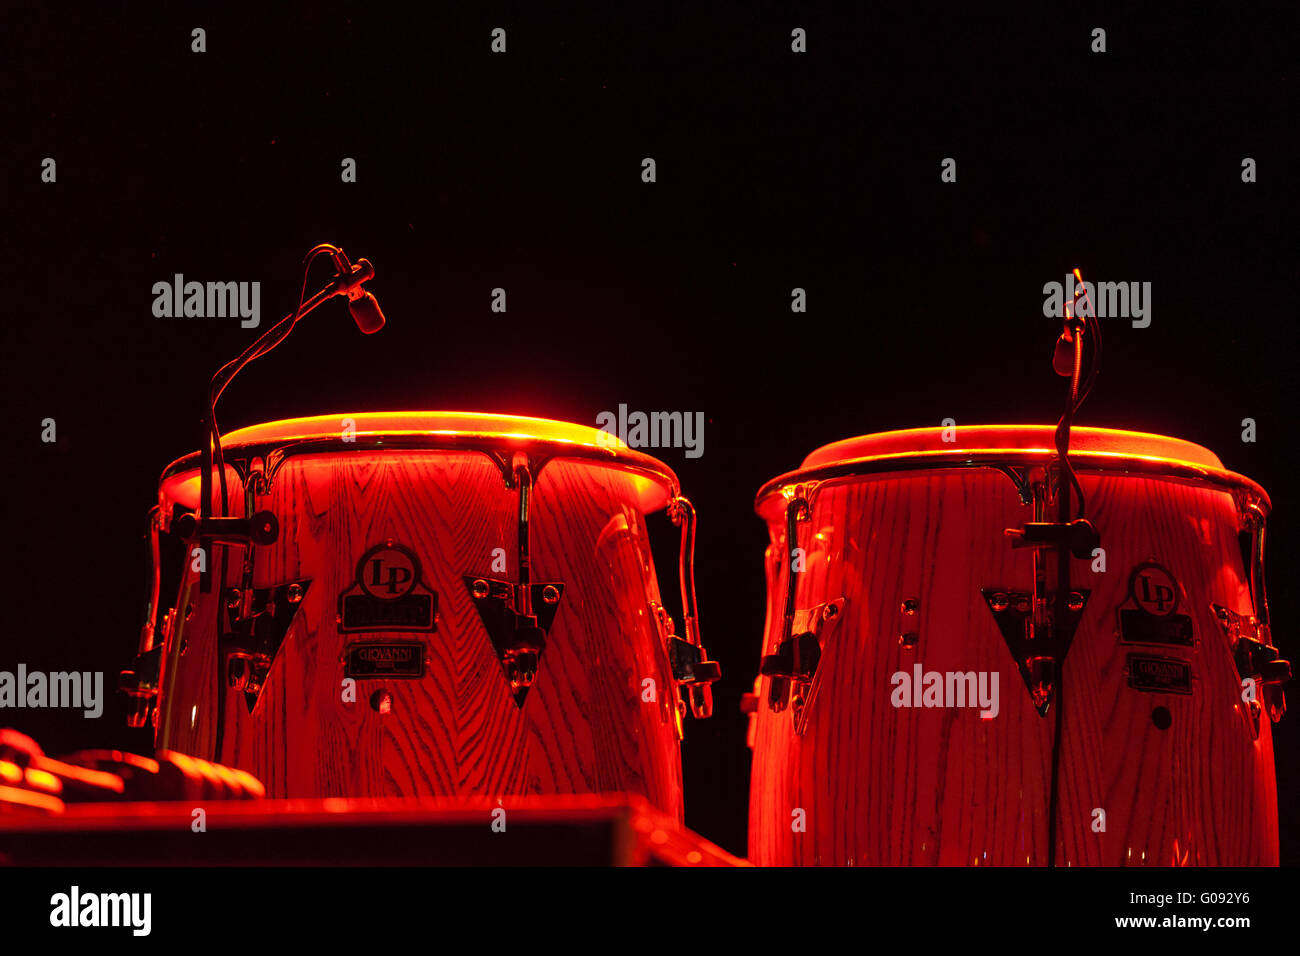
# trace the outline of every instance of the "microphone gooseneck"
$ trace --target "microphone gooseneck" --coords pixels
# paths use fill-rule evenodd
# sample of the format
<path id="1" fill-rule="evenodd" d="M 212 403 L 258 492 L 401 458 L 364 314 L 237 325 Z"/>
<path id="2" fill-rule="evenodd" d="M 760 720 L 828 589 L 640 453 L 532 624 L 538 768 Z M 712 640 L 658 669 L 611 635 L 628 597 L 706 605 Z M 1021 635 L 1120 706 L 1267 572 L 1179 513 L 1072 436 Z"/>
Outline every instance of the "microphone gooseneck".
<path id="1" fill-rule="evenodd" d="M 303 275 L 299 301 L 295 310 L 262 335 L 238 356 L 218 369 L 210 381 L 204 413 L 201 453 L 199 520 L 196 529 L 205 553 L 208 549 L 213 522 L 212 481 L 214 467 L 217 472 L 220 489 L 219 518 L 224 519 L 228 504 L 224 459 L 215 412 L 216 405 L 227 386 L 248 363 L 270 352 L 287 338 L 299 320 L 328 299 L 338 295 L 349 297 L 349 310 L 362 333 L 372 334 L 384 326 L 384 317 L 373 294 L 362 289 L 362 284 L 374 277 L 374 268 L 368 260 L 362 259 L 354 266 L 340 247 L 321 243 L 309 251 L 304 259 Z M 331 282 L 308 300 L 304 298 L 310 265 L 322 254 L 330 254 L 337 271 Z M 200 589 L 204 594 L 211 590 L 211 570 L 206 569 L 200 573 Z"/>

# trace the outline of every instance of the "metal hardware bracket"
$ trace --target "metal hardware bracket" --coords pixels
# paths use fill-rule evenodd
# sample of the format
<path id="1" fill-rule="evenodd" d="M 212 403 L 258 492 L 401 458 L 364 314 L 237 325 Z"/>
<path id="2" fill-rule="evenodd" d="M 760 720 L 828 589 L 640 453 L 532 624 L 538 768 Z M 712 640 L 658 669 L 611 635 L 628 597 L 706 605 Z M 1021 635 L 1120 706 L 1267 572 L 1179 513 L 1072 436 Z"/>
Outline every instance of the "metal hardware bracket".
<path id="1" fill-rule="evenodd" d="M 1046 593 L 1041 610 L 1049 624 L 1044 633 L 1035 634 L 1033 596 L 1030 592 L 1000 588 L 984 587 L 981 592 L 1016 663 L 1038 713 L 1044 717 L 1053 698 L 1058 667 L 1065 659 L 1081 616 L 1090 595 L 1090 589 L 1071 590 L 1068 606 L 1068 616 L 1062 628 L 1055 627 L 1055 594 Z"/>

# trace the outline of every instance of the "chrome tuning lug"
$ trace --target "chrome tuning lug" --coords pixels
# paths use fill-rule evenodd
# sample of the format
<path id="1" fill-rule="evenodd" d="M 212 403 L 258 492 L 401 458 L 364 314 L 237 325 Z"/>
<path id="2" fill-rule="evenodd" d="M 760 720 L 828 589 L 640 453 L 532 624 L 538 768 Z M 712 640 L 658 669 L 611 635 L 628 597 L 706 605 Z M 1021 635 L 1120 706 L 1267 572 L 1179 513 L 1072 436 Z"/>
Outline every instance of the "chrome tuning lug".
<path id="1" fill-rule="evenodd" d="M 1233 650 L 1235 663 L 1242 679 L 1258 679 L 1261 685 L 1264 704 L 1273 722 L 1278 722 L 1285 712 L 1285 698 L 1283 686 L 1292 678 L 1291 663 L 1281 658 L 1278 648 L 1273 645 L 1269 626 L 1252 615 L 1243 615 L 1213 603 L 1211 608 Z"/>
<path id="2" fill-rule="evenodd" d="M 127 720 L 128 727 L 139 728 L 146 726 L 158 697 L 162 646 L 159 644 L 136 656 L 130 669 L 121 671 L 119 675 L 119 689 L 130 698 Z"/>
<path id="3" fill-rule="evenodd" d="M 668 514 L 673 523 L 681 528 L 681 543 L 679 555 L 679 576 L 682 602 L 684 639 L 670 632 L 668 640 L 669 658 L 677 685 L 686 692 L 692 715 L 699 720 L 710 717 L 713 711 L 712 684 L 720 678 L 720 665 L 710 660 L 700 638 L 694 578 L 694 552 L 697 520 L 695 508 L 686 497 L 678 495 L 669 503 Z"/>
<path id="4" fill-rule="evenodd" d="M 804 610 L 796 611 L 791 619 L 792 633 L 778 644 L 775 653 L 764 656 L 760 664 L 760 675 L 770 678 L 769 705 L 774 712 L 782 712 L 789 704 L 799 733 L 805 723 L 805 712 L 812 699 L 818 669 L 829 630 L 842 616 L 845 599 L 841 598 Z"/>

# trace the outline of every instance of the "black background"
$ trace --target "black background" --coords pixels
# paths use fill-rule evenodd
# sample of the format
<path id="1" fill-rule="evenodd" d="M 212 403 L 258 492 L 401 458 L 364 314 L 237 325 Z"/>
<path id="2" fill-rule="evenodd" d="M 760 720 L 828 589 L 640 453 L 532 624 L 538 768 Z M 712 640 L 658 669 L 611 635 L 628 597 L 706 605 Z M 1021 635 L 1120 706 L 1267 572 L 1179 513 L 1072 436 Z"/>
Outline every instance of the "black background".
<path id="1" fill-rule="evenodd" d="M 374 261 L 388 328 L 364 341 L 337 302 L 314 314 L 279 351 L 248 369 L 221 404 L 224 429 L 293 415 L 372 409 L 475 409 L 591 423 L 605 409 L 704 411 L 705 456 L 660 451 L 700 510 L 698 586 L 705 643 L 725 667 L 714 720 L 689 725 L 684 750 L 688 825 L 743 854 L 749 765 L 738 701 L 756 671 L 763 614 L 763 525 L 751 512 L 755 489 L 828 440 L 907 426 L 1056 420 L 1063 391 L 1048 362 L 1059 324 L 1042 316 L 1043 286 L 1078 265 L 1090 279 L 1153 282 L 1151 327 L 1105 318 L 1106 362 L 1080 422 L 1170 434 L 1206 445 L 1273 494 L 1269 555 L 1276 643 L 1294 656 L 1297 488 L 1292 477 L 1296 174 L 1293 30 L 1278 4 L 1210 14 L 1135 15 L 1100 7 L 959 19 L 942 12 L 747 6 L 588 10 L 540 4 L 424 8 L 398 19 L 363 5 L 314 4 L 285 11 L 201 3 L 185 11 L 126 7 L 79 14 L 27 5 L 4 30 L 10 106 L 21 114 L 4 132 L 5 394 L 10 429 L 3 498 L 8 506 L 2 668 L 104 670 L 109 684 L 134 653 L 144 584 L 140 536 L 162 466 L 196 446 L 200 398 L 210 373 L 257 335 L 234 320 L 155 319 L 152 286 L 178 272 L 198 281 L 262 281 L 263 330 L 295 305 L 305 250 L 327 240 Z M 106 743 L 146 751 L 148 734 L 126 730 L 116 698 L 97 722 L 66 712 L 9 711 L 3 721 L 33 734 L 51 752 Z M 1284 862 L 1300 861 L 1295 713 L 1275 728 Z M 658 517 L 660 583 L 673 603 L 673 529 Z M 508 53 L 491 55 L 489 32 L 508 30 Z M 808 314 L 791 315 L 793 287 L 807 289 Z M 342 158 L 358 160 L 358 183 L 340 183 Z M 792 28 L 807 29 L 808 53 L 790 53 Z M 1094 26 L 1106 28 L 1108 53 L 1088 51 Z M 492 288 L 507 289 L 508 313 L 489 311 Z M 45 156 L 58 160 L 57 184 L 39 182 Z M 192 27 L 207 29 L 207 53 L 190 52 Z M 940 182 L 942 158 L 957 159 L 957 183 Z M 39 441 L 43 418 L 57 420 L 57 444 Z M 1258 183 L 1240 181 L 1245 156 L 1258 161 Z M 657 160 L 658 182 L 641 182 L 641 159 Z M 1241 442 L 1244 417 L 1258 422 L 1258 442 Z"/>

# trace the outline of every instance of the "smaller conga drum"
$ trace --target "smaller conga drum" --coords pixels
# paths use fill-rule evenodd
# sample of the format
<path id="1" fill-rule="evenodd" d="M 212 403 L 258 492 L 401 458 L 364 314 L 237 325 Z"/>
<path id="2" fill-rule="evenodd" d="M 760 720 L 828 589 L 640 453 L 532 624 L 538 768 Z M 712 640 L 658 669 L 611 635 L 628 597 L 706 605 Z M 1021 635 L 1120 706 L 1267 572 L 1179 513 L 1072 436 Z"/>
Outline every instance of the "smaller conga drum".
<path id="1" fill-rule="evenodd" d="M 670 468 L 592 428 L 540 419 L 463 413 L 406 412 L 323 416 L 257 425 L 224 436 L 226 520 L 197 528 L 200 458 L 185 456 L 164 470 L 152 523 L 163 554 L 179 550 L 179 575 L 155 574 L 151 609 L 137 662 L 123 684 L 137 698 L 136 725 L 153 715 L 157 745 L 249 771 L 277 797 L 374 796 L 484 797 L 615 792 L 639 794 L 669 813 L 682 816 L 680 742 L 687 699 L 698 717 L 708 715 L 716 670 L 699 645 L 691 568 L 695 515 Z M 682 529 L 681 572 L 686 627 L 679 637 L 662 603 L 644 517 L 665 507 Z"/>
<path id="2" fill-rule="evenodd" d="M 1270 721 L 1285 708 L 1281 687 L 1290 670 L 1270 641 L 1263 581 L 1264 528 L 1270 500 L 1255 482 L 1228 471 L 1211 451 L 1188 442 L 1135 432 L 1075 427 L 1068 456 L 1099 540 L 1068 559 L 1069 595 L 1058 603 L 1059 550 L 1037 544 L 1066 522 L 1053 523 L 1062 478 L 1049 425 L 908 429 L 826 445 L 760 490 L 755 507 L 769 527 L 767 624 L 751 717 L 750 858 L 758 864 L 911 865 L 1246 865 L 1278 863 L 1278 817 Z M 1064 608 L 1060 655 L 1048 656 L 1044 641 Z"/>

